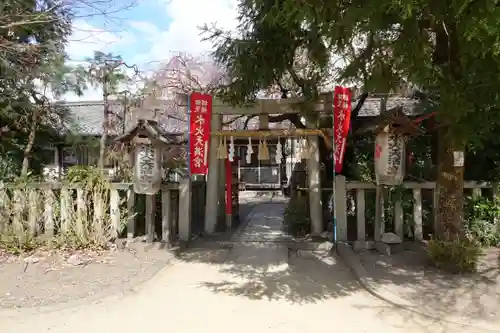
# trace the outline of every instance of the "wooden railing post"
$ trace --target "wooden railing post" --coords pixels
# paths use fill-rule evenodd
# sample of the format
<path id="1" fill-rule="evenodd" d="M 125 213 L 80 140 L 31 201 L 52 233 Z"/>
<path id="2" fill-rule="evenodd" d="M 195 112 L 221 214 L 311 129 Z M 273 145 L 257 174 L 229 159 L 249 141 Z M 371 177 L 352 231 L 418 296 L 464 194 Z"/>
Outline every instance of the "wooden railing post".
<path id="1" fill-rule="evenodd" d="M 423 239 L 422 218 L 422 203 L 421 190 L 419 189 L 413 189 L 413 201 L 414 199 L 413 208 L 414 231 L 414 236 L 415 240 L 419 241 Z"/>
<path id="2" fill-rule="evenodd" d="M 404 217 L 402 203 L 402 195 L 396 199 L 396 200 L 394 204 L 394 232 L 401 240 L 402 242 L 404 239 Z"/>
<path id="3" fill-rule="evenodd" d="M 28 202 L 29 207 L 28 210 L 28 234 L 32 237 L 36 235 L 38 227 L 39 209 L 39 197 L 38 193 L 36 189 L 29 189 Z M 1 233 L 1 227 L 0 230 Z M 62 206 L 61 209 L 62 211 Z"/>
<path id="4" fill-rule="evenodd" d="M 146 238 L 148 243 L 152 243 L 154 241 L 155 233 L 155 225 L 156 199 L 156 195 L 146 195 L 146 208 L 145 212 L 146 234 Z"/>
<path id="5" fill-rule="evenodd" d="M 494 183 L 492 186 L 492 192 L 493 202 L 496 204 L 500 203 L 499 202 L 499 197 L 498 197 L 500 193 L 499 190 L 499 185 L 498 183 Z M 495 215 L 494 218 L 494 222 L 497 227 L 500 227 L 500 216 Z"/>
<path id="6" fill-rule="evenodd" d="M 9 197 L 8 196 L 3 186 L 5 186 L 0 181 L 0 233 L 3 233 L 6 228 L 9 221 L 9 216 L 8 207 L 10 203 Z"/>
<path id="7" fill-rule="evenodd" d="M 45 224 L 44 233 L 47 238 L 50 238 L 54 236 L 54 227 L 55 229 L 54 222 L 53 208 L 54 204 L 54 194 L 52 189 L 48 189 L 46 190 L 45 191 L 45 210 L 44 214 L 45 220 Z"/>
<path id="8" fill-rule="evenodd" d="M 162 190 L 162 241 L 166 243 L 170 243 L 171 239 L 172 224 L 171 203 L 171 190 L 167 188 Z"/>
<path id="9" fill-rule="evenodd" d="M 85 193 L 83 189 L 78 187 L 77 192 L 77 210 L 76 227 L 76 231 L 77 235 L 83 239 L 83 238 L 87 236 L 85 223 L 87 211 L 85 202 L 84 197 L 85 199 Z"/>
<path id="10" fill-rule="evenodd" d="M 346 206 L 347 194 L 345 176 L 337 175 L 335 181 L 335 193 L 336 219 L 336 231 L 337 241 L 347 241 L 347 208 Z"/>
<path id="11" fill-rule="evenodd" d="M 130 241 L 135 237 L 135 216 L 136 218 L 135 209 L 135 193 L 132 187 L 128 187 L 130 188 L 127 191 L 127 240 Z"/>
<path id="12" fill-rule="evenodd" d="M 23 237 L 24 230 L 22 218 L 25 202 L 24 196 L 25 192 L 19 189 L 15 189 L 13 195 L 13 203 L 14 213 L 12 221 L 12 226 L 14 234 L 20 237 Z"/>
<path id="13" fill-rule="evenodd" d="M 180 241 L 189 241 L 190 236 L 191 216 L 191 178 L 185 178 L 180 181 L 179 186 L 179 207 L 178 211 L 179 223 L 179 231 L 178 229 L 179 236 Z"/>
<path id="14" fill-rule="evenodd" d="M 60 227 L 62 232 L 64 233 L 69 232 L 69 231 L 71 224 L 71 209 L 72 209 L 70 193 L 69 194 L 69 189 L 67 187 L 63 187 L 62 189 L 61 187 L 60 200 L 60 209 L 61 223 Z"/>
<path id="15" fill-rule="evenodd" d="M 384 197 L 383 193 L 384 191 L 383 186 L 376 186 L 376 193 L 375 212 L 374 235 L 374 239 L 377 243 L 381 241 L 382 235 L 385 229 L 384 207 Z"/>
<path id="16" fill-rule="evenodd" d="M 120 198 L 118 190 L 115 188 L 111 188 L 110 191 L 110 202 L 109 200 L 110 210 L 111 227 L 110 236 L 113 238 L 117 238 L 120 226 L 120 220 L 121 216 L 120 209 L 119 204 L 120 206 Z"/>
<path id="17" fill-rule="evenodd" d="M 94 213 L 92 222 L 93 228 L 98 236 L 103 238 L 105 237 L 104 222 L 104 207 L 103 196 L 100 190 L 96 190 L 92 193 Z"/>
<path id="18" fill-rule="evenodd" d="M 363 189 L 360 189 L 356 190 L 356 204 L 357 226 L 357 240 L 360 241 L 365 241 L 366 239 L 366 228 L 365 205 L 365 190 Z"/>

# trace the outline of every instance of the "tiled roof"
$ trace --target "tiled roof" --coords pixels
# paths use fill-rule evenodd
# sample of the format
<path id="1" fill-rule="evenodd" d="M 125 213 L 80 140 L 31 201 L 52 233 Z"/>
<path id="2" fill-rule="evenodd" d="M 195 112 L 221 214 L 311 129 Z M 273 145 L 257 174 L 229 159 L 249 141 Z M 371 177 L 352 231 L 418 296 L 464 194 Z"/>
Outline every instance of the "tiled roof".
<path id="1" fill-rule="evenodd" d="M 101 135 L 102 130 L 103 111 L 104 105 L 103 101 L 85 101 L 83 102 L 74 102 L 64 103 L 63 105 L 69 109 L 70 113 L 70 123 L 66 125 L 73 131 L 83 135 Z M 111 115 L 111 134 L 117 134 L 122 132 L 122 123 L 117 116 Z M 124 114 L 121 104 L 113 100 L 110 104 L 111 112 L 120 115 Z"/>
<path id="2" fill-rule="evenodd" d="M 102 131 L 103 109 L 104 105 L 103 101 L 86 101 L 82 102 L 72 102 L 61 104 L 70 109 L 71 119 L 71 124 L 66 124 L 74 131 L 83 135 L 100 135 Z M 403 106 L 404 112 L 408 115 L 415 115 L 419 113 L 417 106 L 418 101 L 401 97 L 392 97 L 387 100 L 387 110 L 399 106 Z M 370 97 L 366 100 L 357 117 L 372 117 L 380 114 L 380 98 Z M 112 115 L 112 119 L 111 134 L 122 134 L 122 123 L 116 116 Z M 110 107 L 113 114 L 123 115 L 123 109 L 120 102 L 116 101 L 110 101 Z M 232 123 L 231 129 L 242 129 L 247 117 L 241 117 Z M 291 124 L 287 121 L 279 123 L 270 123 L 269 128 L 289 128 Z M 249 129 L 257 129 L 259 122 L 258 117 L 254 117 L 247 124 Z M 184 126 L 180 125 L 179 120 L 171 119 L 169 121 L 179 123 L 175 126 L 178 131 L 182 131 Z M 224 116 L 224 122 L 236 117 L 234 116 Z M 230 129 L 228 125 L 224 129 Z"/>
<path id="3" fill-rule="evenodd" d="M 410 116 L 419 114 L 420 112 L 417 107 L 418 103 L 417 100 L 401 97 L 391 97 L 387 99 L 386 109 L 389 110 L 399 106 L 403 106 L 403 109 L 406 115 Z M 369 97 L 365 101 L 357 117 L 372 117 L 380 115 L 380 108 L 381 98 Z"/>

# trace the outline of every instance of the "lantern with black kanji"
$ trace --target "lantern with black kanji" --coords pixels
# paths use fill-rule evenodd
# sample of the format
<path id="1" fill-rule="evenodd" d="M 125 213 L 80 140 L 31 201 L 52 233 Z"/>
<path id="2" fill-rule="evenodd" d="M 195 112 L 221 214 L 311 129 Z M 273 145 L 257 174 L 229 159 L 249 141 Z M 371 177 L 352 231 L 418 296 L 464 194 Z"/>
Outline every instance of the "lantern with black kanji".
<path id="1" fill-rule="evenodd" d="M 141 194 L 146 194 L 150 195 L 155 194 L 160 190 L 163 176 L 162 163 L 162 154 L 168 147 L 176 144 L 176 138 L 184 134 L 164 133 L 155 121 L 151 120 L 139 120 L 136 126 L 132 128 L 126 133 L 114 140 L 116 141 L 128 144 L 131 163 L 133 167 L 133 182 L 134 192 Z"/>
<path id="2" fill-rule="evenodd" d="M 361 132 L 372 131 L 375 135 L 374 162 L 376 179 L 377 185 L 386 185 L 393 186 L 402 184 L 405 175 L 406 149 L 406 142 L 410 136 L 422 132 L 420 128 L 413 123 L 411 119 L 403 113 L 403 107 L 398 107 L 387 111 L 378 117 L 375 122 Z"/>

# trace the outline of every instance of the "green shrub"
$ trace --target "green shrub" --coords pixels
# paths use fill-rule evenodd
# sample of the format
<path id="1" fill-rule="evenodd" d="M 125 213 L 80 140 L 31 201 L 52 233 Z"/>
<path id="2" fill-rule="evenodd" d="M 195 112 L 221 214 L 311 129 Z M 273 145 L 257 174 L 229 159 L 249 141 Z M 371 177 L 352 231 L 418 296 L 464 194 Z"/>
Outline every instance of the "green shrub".
<path id="1" fill-rule="evenodd" d="M 107 248 L 125 226 L 125 210 L 120 210 L 120 223 L 117 227 L 112 222 L 109 208 L 110 204 L 110 183 L 97 168 L 78 166 L 72 168 L 68 171 L 67 182 L 62 183 L 65 192 L 57 190 L 37 189 L 31 186 L 29 182 L 10 184 L 9 188 L 0 189 L 0 250 L 16 254 L 23 252 L 30 252 L 40 247 L 73 249 L 86 248 Z M 45 201 L 49 194 L 53 199 L 51 215 L 54 229 L 54 235 L 49 237 L 45 235 L 45 222 L 44 215 L 46 211 Z"/>
<path id="2" fill-rule="evenodd" d="M 283 225 L 285 232 L 295 237 L 302 237 L 310 233 L 311 229 L 308 200 L 308 196 L 300 196 L 295 194 L 290 199 L 284 213 L 284 220 Z"/>
<path id="3" fill-rule="evenodd" d="M 458 238 L 451 241 L 446 241 L 434 239 L 430 240 L 427 247 L 427 253 L 432 264 L 439 268 L 454 274 L 475 272 L 480 258 L 481 258 L 482 254 L 481 244 L 472 238 L 468 238 L 460 239 Z"/>
<path id="4" fill-rule="evenodd" d="M 495 223 L 495 220 L 500 217 L 500 205 L 494 200 L 479 196 L 480 197 L 469 197 L 466 202 L 465 211 L 465 217 L 467 222 L 466 226 L 466 230 L 468 234 L 478 241 L 484 246 L 496 246 L 500 245 L 500 226 Z"/>

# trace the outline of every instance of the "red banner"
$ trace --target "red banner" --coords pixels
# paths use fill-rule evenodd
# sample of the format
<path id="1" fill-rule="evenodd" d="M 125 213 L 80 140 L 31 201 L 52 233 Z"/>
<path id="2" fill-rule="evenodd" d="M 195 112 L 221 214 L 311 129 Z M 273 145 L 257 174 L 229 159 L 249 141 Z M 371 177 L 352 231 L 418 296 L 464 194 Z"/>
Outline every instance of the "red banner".
<path id="1" fill-rule="evenodd" d="M 341 172 L 347 138 L 350 125 L 352 93 L 350 89 L 338 86 L 336 86 L 334 92 L 334 122 L 333 130 L 334 150 L 335 172 L 339 173 Z"/>
<path id="2" fill-rule="evenodd" d="M 212 96 L 193 91 L 189 97 L 189 110 L 190 114 L 189 129 L 189 162 L 190 174 L 206 175 L 208 170 L 208 156 L 210 133 L 210 125 L 212 109 Z"/>

